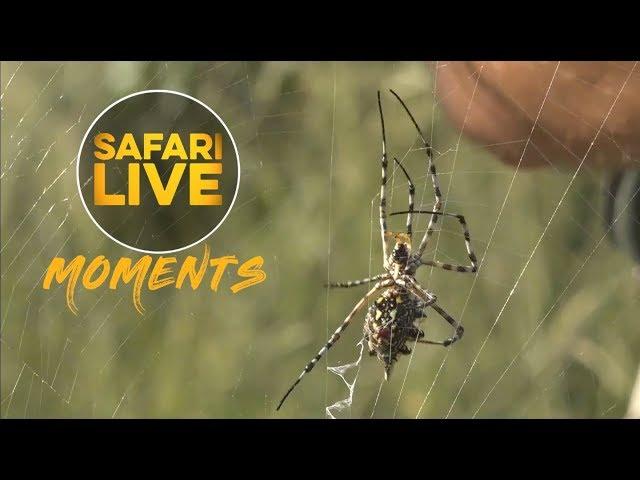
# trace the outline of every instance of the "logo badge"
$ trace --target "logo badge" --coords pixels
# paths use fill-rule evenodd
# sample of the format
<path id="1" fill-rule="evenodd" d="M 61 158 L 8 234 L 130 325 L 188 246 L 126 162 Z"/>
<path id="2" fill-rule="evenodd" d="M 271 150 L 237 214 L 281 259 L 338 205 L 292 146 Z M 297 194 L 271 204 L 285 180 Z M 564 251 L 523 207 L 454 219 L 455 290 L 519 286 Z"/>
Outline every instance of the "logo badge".
<path id="1" fill-rule="evenodd" d="M 201 101 L 182 93 L 165 90 L 148 90 L 129 95 L 110 105 L 96 118 L 87 131 L 80 146 L 77 162 L 77 180 L 80 196 L 88 214 L 103 233 L 121 245 L 143 253 L 164 254 L 186 249 L 209 237 L 224 221 L 233 206 L 239 188 L 240 170 L 237 147 L 231 133 L 219 115 Z"/>

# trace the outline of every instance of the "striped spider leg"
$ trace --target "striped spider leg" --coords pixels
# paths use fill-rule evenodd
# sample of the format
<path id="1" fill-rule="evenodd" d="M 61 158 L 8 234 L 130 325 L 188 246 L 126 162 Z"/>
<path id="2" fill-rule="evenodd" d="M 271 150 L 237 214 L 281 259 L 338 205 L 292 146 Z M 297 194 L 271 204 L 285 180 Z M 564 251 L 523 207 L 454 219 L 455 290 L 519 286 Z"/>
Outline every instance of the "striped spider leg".
<path id="1" fill-rule="evenodd" d="M 386 280 L 391 278 L 391 276 L 388 272 L 359 280 L 340 282 L 330 282 L 325 284 L 324 286 L 330 288 L 350 288 L 374 282 L 381 280 Z"/>
<path id="2" fill-rule="evenodd" d="M 433 341 L 418 339 L 417 342 L 420 343 L 442 345 L 446 347 L 461 339 L 464 333 L 464 328 L 450 315 L 436 303 L 437 298 L 431 293 L 422 288 L 412 276 L 408 275 L 403 275 L 401 279 L 395 281 L 417 298 L 425 302 L 424 306 L 432 308 L 453 327 L 455 332 L 453 336 L 443 341 Z"/>
<path id="3" fill-rule="evenodd" d="M 418 256 L 419 265 L 433 265 L 448 270 L 455 270 L 459 272 L 473 272 L 477 271 L 476 257 L 471 247 L 470 236 L 464 216 L 442 212 L 414 210 L 414 201 L 415 187 L 407 171 L 399 160 L 394 156 L 394 161 L 398 164 L 406 178 L 409 186 L 409 210 L 391 213 L 390 216 L 407 214 L 407 233 L 411 239 L 412 226 L 411 222 L 413 214 L 420 213 L 425 213 L 436 215 L 452 216 L 458 219 L 463 229 L 466 249 L 472 264 L 471 266 L 451 265 L 438 261 L 424 260 Z M 421 338 L 415 338 L 418 343 L 448 346 L 459 340 L 464 335 L 464 328 L 452 317 L 436 303 L 436 296 L 422 288 L 416 281 L 411 273 L 395 279 L 395 283 L 402 287 L 423 302 L 422 308 L 431 307 L 451 325 L 455 330 L 454 336 L 442 341 L 425 340 Z M 410 263 L 406 268 L 410 273 L 412 268 Z M 435 175 L 435 167 L 432 171 Z"/>
<path id="4" fill-rule="evenodd" d="M 387 171 L 388 163 L 386 144 L 386 138 L 385 125 L 380 92 L 378 90 L 377 97 L 381 128 L 382 138 L 381 176 L 380 193 L 379 217 L 383 254 L 383 267 L 387 270 L 389 270 L 390 263 L 387 240 L 390 233 L 387 229 L 386 198 Z M 358 286 L 380 280 L 385 280 L 391 277 L 390 273 L 383 273 L 372 277 L 359 280 L 342 282 L 330 282 L 324 286 L 331 288 L 349 288 Z M 414 206 L 415 187 L 402 164 L 394 156 L 394 161 L 399 165 L 407 178 L 409 183 L 409 210 L 407 220 L 407 233 L 410 240 L 412 235 L 412 213 Z"/>
<path id="5" fill-rule="evenodd" d="M 383 252 L 383 268 L 388 269 L 389 265 L 388 258 L 387 231 L 386 208 L 386 194 L 387 172 L 388 161 L 386 147 L 386 137 L 384 119 L 382 107 L 380 91 L 378 91 L 377 94 L 378 107 L 380 116 L 382 137 L 381 178 L 379 214 L 380 227 L 381 231 L 381 237 Z"/>
<path id="6" fill-rule="evenodd" d="M 408 214 L 408 227 L 409 225 L 411 216 L 415 213 L 424 213 L 431 214 L 431 218 L 419 247 L 417 251 L 412 254 L 413 259 L 412 264 L 414 269 L 421 265 L 426 265 L 449 270 L 454 270 L 463 273 L 473 273 L 477 271 L 477 258 L 471 247 L 469 232 L 464 215 L 446 213 L 441 211 L 442 205 L 442 195 L 432 154 L 432 149 L 430 145 L 426 140 L 419 126 L 410 110 L 396 92 L 390 90 L 400 103 L 411 120 L 419 135 L 426 153 L 428 161 L 428 169 L 432 179 L 435 197 L 435 202 L 432 210 L 426 210 L 414 211 L 411 197 L 408 211 L 395 212 L 390 215 Z M 422 257 L 438 220 L 438 216 L 447 216 L 456 217 L 462 226 L 467 252 L 472 266 L 453 265 L 439 261 L 425 260 Z M 411 190 L 412 183 L 406 170 L 400 165 L 410 185 Z"/>
<path id="7" fill-rule="evenodd" d="M 390 90 L 402 106 L 412 122 L 422 142 L 427 157 L 428 167 L 428 171 L 431 177 L 435 198 L 432 210 L 435 212 L 440 212 L 442 207 L 442 194 L 440 189 L 439 182 L 432 154 L 432 148 L 425 138 L 419 126 L 412 113 L 398 94 L 394 91 Z M 421 258 L 426 248 L 429 239 L 432 234 L 438 219 L 438 214 L 432 214 L 427 228 L 418 249 L 413 255 L 416 258 Z"/>
<path id="8" fill-rule="evenodd" d="M 338 341 L 342 332 L 349 326 L 350 322 L 372 296 L 379 291 L 393 285 L 393 281 L 392 279 L 376 283 L 373 288 L 362 297 L 342 323 L 330 338 L 324 347 L 322 347 L 316 356 L 309 362 L 296 380 L 291 386 L 281 400 L 277 408 L 279 410 L 288 396 L 299 383 L 304 376 L 311 371 L 319 360 L 324 354 L 329 349 Z"/>

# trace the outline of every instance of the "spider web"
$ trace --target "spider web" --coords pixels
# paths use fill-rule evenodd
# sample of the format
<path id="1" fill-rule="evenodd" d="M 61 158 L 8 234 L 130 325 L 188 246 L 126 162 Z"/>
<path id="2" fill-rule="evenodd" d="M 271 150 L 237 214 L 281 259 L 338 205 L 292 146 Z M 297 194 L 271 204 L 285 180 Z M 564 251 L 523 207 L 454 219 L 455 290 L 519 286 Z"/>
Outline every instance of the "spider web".
<path id="1" fill-rule="evenodd" d="M 466 112 L 462 130 L 453 130 L 441 113 L 442 96 L 461 96 L 458 90 L 436 93 L 439 75 L 447 63 L 352 63 L 157 62 L 55 63 L 3 62 L 0 66 L 1 135 L 0 183 L 2 211 L 0 340 L 1 366 L 1 417 L 272 417 L 281 393 L 334 330 L 364 291 L 358 289 L 322 291 L 322 281 L 363 278 L 380 272 L 381 258 L 378 219 L 380 137 L 374 91 L 395 88 L 415 114 L 434 150 L 446 210 L 465 214 L 480 267 L 475 277 L 424 267 L 416 278 L 439 296 L 439 303 L 466 327 L 465 337 L 451 349 L 413 345 L 411 354 L 399 359 L 389 383 L 383 380 L 381 364 L 365 355 L 360 331 L 364 313 L 357 317 L 324 361 L 324 380 L 319 367 L 302 381 L 279 415 L 342 417 L 623 416 L 635 377 L 639 337 L 633 321 L 640 297 L 628 258 L 609 244 L 599 196 L 600 174 L 589 167 L 590 152 L 574 152 L 556 138 L 558 147 L 577 161 L 573 169 L 562 168 L 550 157 L 547 169 L 531 172 L 498 163 L 492 155 L 509 144 L 544 155 L 536 142 L 540 133 L 551 135 L 536 120 L 551 108 L 566 108 L 554 94 L 554 84 L 563 74 L 563 63 L 555 64 L 544 95 L 533 114 L 511 99 L 534 124 L 529 135 L 493 145 L 477 145 L 466 140 L 465 127 L 476 103 L 475 90 L 464 99 Z M 79 142 L 91 121 L 105 106 L 130 93 L 149 88 L 175 89 L 199 98 L 223 117 L 240 149 L 241 187 L 232 213 L 208 243 L 213 255 L 264 256 L 267 282 L 234 296 L 227 290 L 237 277 L 228 269 L 218 292 L 164 289 L 161 293 L 142 292 L 147 313 L 141 317 L 132 309 L 130 289 L 77 291 L 78 317 L 67 311 L 63 286 L 42 290 L 42 277 L 51 258 L 104 255 L 111 260 L 136 254 L 117 246 L 95 229 L 82 207 L 75 184 L 75 159 Z M 416 185 L 416 207 L 431 209 L 433 192 L 424 168 L 424 155 L 411 124 L 389 94 L 383 97 L 389 149 L 409 170 Z M 456 263 L 464 258 L 464 241 L 454 222 L 445 221 L 433 236 L 426 256 Z M 619 67 L 629 75 L 610 95 L 610 103 L 592 128 L 594 144 L 607 135 L 603 127 L 631 82 L 638 82 L 638 68 Z M 388 198 L 391 211 L 407 208 L 406 180 L 390 162 Z M 431 311 L 423 326 L 429 338 L 444 338 L 449 332 Z M 429 218 L 415 216 L 414 235 L 422 236 Z M 485 71 L 482 65 L 468 75 L 477 87 Z M 402 231 L 405 218 L 391 217 L 390 227 Z M 178 258 L 202 254 L 201 244 Z M 614 225 L 626 215 L 623 207 L 614 216 Z M 576 115 L 576 126 L 591 121 Z"/>
<path id="2" fill-rule="evenodd" d="M 603 115 L 600 123 L 586 152 L 582 155 L 572 152 L 556 138 L 553 139 L 578 160 L 578 164 L 564 187 L 559 198 L 553 206 L 541 232 L 527 255 L 519 255 L 525 260 L 519 272 L 505 286 L 509 285 L 501 307 L 495 316 L 479 346 L 469 366 L 464 371 L 463 378 L 455 392 L 448 407 L 443 410 L 442 416 L 448 418 L 452 413 L 487 344 L 491 338 L 513 296 L 517 293 L 519 286 L 539 248 L 546 238 L 553 222 L 580 174 L 585 170 L 590 170 L 584 166 L 592 148 L 597 141 L 600 135 L 606 135 L 601 131 L 619 100 L 622 93 L 629 82 L 636 74 L 636 65 L 634 64 L 612 100 L 610 107 Z M 474 397 L 481 398 L 471 416 L 475 417 L 480 413 L 514 365 L 522 356 L 534 341 L 541 327 L 553 314 L 588 264 L 598 252 L 606 238 L 619 220 L 625 216 L 627 208 L 638 194 L 637 189 L 631 197 L 613 218 L 610 225 L 605 228 L 602 222 L 602 233 L 596 237 L 573 217 L 568 217 L 581 231 L 594 238 L 593 248 L 589 250 L 584 259 L 574 270 L 562 288 L 558 289 L 551 304 L 527 335 L 511 359 L 505 363 L 504 369 L 496 368 L 498 374 L 485 394 L 474 392 Z M 478 275 L 474 277 L 459 316 L 460 323 L 464 323 L 464 315 L 473 293 L 477 281 L 482 281 L 484 271 L 486 267 L 485 260 L 490 250 L 496 231 L 500 225 L 501 218 L 509 202 L 511 192 L 520 172 L 521 163 L 528 148 L 534 149 L 539 153 L 544 156 L 534 143 L 532 139 L 537 128 L 543 129 L 538 126 L 538 120 L 549 97 L 560 66 L 558 61 L 549 83 L 544 97 L 541 102 L 530 132 L 526 138 L 512 141 L 523 144 L 522 153 L 508 184 L 503 200 L 499 209 L 487 240 L 483 240 L 484 246 L 480 261 Z M 444 197 L 443 207 L 446 212 L 455 173 L 464 173 L 456 171 L 456 161 L 461 148 L 461 140 L 474 99 L 478 80 L 482 74 L 484 65 L 470 75 L 476 78 L 475 86 L 469 100 L 462 128 L 454 146 L 446 150 L 437 152 L 436 157 L 440 157 L 436 162 L 442 161 L 442 156 L 453 151 L 451 170 Z M 444 354 L 432 381 L 428 384 L 423 397 L 417 409 L 416 418 L 420 418 L 441 375 L 445 369 L 451 350 L 447 350 Z M 406 382 L 409 375 L 416 350 L 414 345 L 399 386 L 396 391 L 397 397 L 393 411 L 392 416 L 396 417 L 401 401 Z M 575 193 L 582 204 L 602 220 L 602 216 L 598 213 L 598 206 L 581 192 Z M 618 380 L 623 383 L 622 377 L 626 377 L 627 385 L 634 376 L 627 373 L 622 373 L 621 368 L 610 358 L 606 358 L 607 366 L 617 371 Z M 349 397 L 333 405 L 334 409 L 352 407 L 354 385 L 346 383 L 349 389 Z M 381 382 L 372 405 L 370 417 L 374 417 L 380 396 L 386 382 Z M 613 403 L 601 412 L 601 416 L 606 416 L 616 409 L 623 412 L 626 405 Z M 436 103 L 435 91 L 438 69 L 447 66 L 436 63 L 435 68 L 432 106 L 435 110 Z M 444 252 L 439 251 L 440 231 L 435 238 L 434 254 L 444 255 L 448 261 L 453 260 Z M 435 115 L 432 109 L 430 142 L 437 150 L 437 144 L 433 138 Z M 370 220 L 372 231 L 377 220 L 377 216 L 372 209 Z M 585 340 L 580 344 L 582 348 L 588 345 L 590 350 L 597 350 L 591 342 Z M 555 172 L 562 173 L 547 157 L 544 157 Z M 568 368 L 564 367 L 558 374 L 559 379 L 566 376 Z M 610 374 L 605 368 L 601 368 L 597 373 L 602 377 Z M 360 359 L 355 363 L 344 365 L 351 368 L 360 368 Z M 428 187 L 428 182 L 424 182 L 425 186 L 421 196 L 423 201 Z M 609 389 L 620 391 L 620 386 L 609 385 Z M 427 281 L 431 279 L 434 268 L 430 268 Z M 379 200 L 377 196 L 372 199 L 372 205 Z M 633 306 L 637 301 L 637 296 L 635 301 L 631 300 L 628 304 Z M 578 351 L 577 356 L 582 357 L 585 351 Z M 612 283 L 619 285 L 620 276 Z M 392 180 L 391 197 L 395 190 Z M 472 235 L 472 239 L 476 244 L 477 250 L 477 238 Z M 616 322 L 618 322 L 623 313 L 619 313 Z M 583 313 L 591 314 L 594 308 L 591 310 Z M 370 266 L 372 262 L 372 256 L 370 252 Z M 596 176 L 593 172 L 589 172 L 592 177 Z M 388 412 L 382 416 L 391 416 Z M 402 157 L 403 161 L 409 150 Z M 422 200 L 418 205 L 425 205 Z M 485 145 L 490 148 L 496 145 Z M 585 363 L 589 368 L 594 366 Z M 529 412 L 523 410 L 523 415 Z M 550 389 L 545 388 L 545 393 Z M 550 134 L 546 129 L 545 133 Z M 630 314 L 625 314 L 630 318 Z"/>

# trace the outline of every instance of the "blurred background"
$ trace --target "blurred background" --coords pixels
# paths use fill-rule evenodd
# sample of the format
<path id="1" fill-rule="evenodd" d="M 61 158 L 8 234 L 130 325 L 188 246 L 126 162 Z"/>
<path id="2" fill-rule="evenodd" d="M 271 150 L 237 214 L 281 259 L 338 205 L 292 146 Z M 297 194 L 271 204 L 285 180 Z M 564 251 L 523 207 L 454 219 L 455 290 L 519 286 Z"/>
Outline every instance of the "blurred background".
<path id="1" fill-rule="evenodd" d="M 491 123 L 490 114 L 473 120 L 477 82 L 483 80 L 482 64 L 462 76 L 472 88 L 444 82 L 448 66 L 442 62 L 274 62 L 107 62 L 101 63 L 3 62 L 1 66 L 2 109 L 1 192 L 1 417 L 112 417 L 245 418 L 326 417 L 327 407 L 347 397 L 353 400 L 329 411 L 337 418 L 548 418 L 605 418 L 626 416 L 640 360 L 639 277 L 632 254 L 609 240 L 607 217 L 628 223 L 626 208 L 638 190 L 609 216 L 612 172 L 598 167 L 567 136 L 557 140 L 574 163 L 544 153 L 536 129 L 510 132 L 500 141 L 486 140 L 474 127 L 466 134 L 467 121 Z M 222 117 L 234 136 L 240 152 L 241 184 L 231 215 L 207 242 L 214 256 L 235 255 L 242 261 L 258 254 L 265 258 L 266 282 L 233 295 L 228 288 L 236 281 L 235 270 L 228 271 L 219 291 L 166 288 L 141 294 L 147 313 L 142 317 L 133 309 L 130 286 L 76 291 L 77 317 L 66 307 L 64 287 L 43 291 L 42 276 L 53 256 L 105 255 L 114 262 L 122 256 L 140 257 L 103 236 L 83 209 L 76 187 L 75 160 L 81 139 L 96 115 L 115 100 L 136 91 L 154 88 L 177 90 L 201 99 Z M 412 355 L 400 359 L 389 382 L 383 382 L 383 369 L 375 358 L 359 358 L 363 314 L 357 318 L 328 356 L 305 378 L 278 414 L 274 410 L 282 395 L 366 289 L 325 291 L 323 281 L 358 279 L 381 271 L 382 258 L 377 215 L 381 141 L 375 91 L 392 88 L 404 98 L 434 146 L 446 211 L 465 214 L 481 266 L 477 276 L 422 268 L 417 279 L 438 295 L 440 305 L 465 325 L 465 338 L 449 350 L 419 344 Z M 391 95 L 383 93 L 388 149 L 402 159 L 417 185 L 417 205 L 430 210 L 433 195 L 414 128 Z M 465 262 L 464 242 L 455 221 L 446 220 L 428 249 L 428 258 Z M 573 114 L 577 132 L 588 123 L 594 136 L 623 86 L 619 82 L 593 116 Z M 391 211 L 406 209 L 407 193 L 404 177 L 394 169 L 390 183 Z M 505 149 L 544 158 L 548 168 L 517 168 L 518 153 L 510 164 L 501 162 Z M 422 325 L 432 339 L 449 334 L 446 323 L 432 314 Z M 541 113 L 562 105 L 559 91 L 550 88 Z M 544 94 L 557 63 L 530 66 L 546 73 L 541 85 Z M 356 362 L 343 374 L 348 384 L 327 368 Z M 534 119 L 543 99 L 536 96 L 533 108 L 522 106 Z M 405 216 L 392 218 L 390 228 L 403 230 Z M 176 256 L 202 255 L 203 243 Z M 626 168 L 637 165 L 618 147 Z M 428 217 L 417 218 L 417 231 L 423 233 Z M 460 102 L 457 117 L 446 98 Z M 555 73 L 560 79 L 570 66 L 562 64 Z M 632 101 L 619 95 L 619 106 Z M 637 87 L 637 72 L 628 76 Z"/>

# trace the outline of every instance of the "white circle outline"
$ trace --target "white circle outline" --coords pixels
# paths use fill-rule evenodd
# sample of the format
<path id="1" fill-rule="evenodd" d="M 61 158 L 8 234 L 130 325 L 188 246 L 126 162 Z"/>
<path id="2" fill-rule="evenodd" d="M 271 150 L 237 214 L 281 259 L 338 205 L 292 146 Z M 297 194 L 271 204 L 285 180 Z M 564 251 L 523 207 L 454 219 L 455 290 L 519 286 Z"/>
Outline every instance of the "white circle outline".
<path id="1" fill-rule="evenodd" d="M 238 194 L 240 183 L 240 170 L 239 153 L 234 139 L 229 129 L 222 119 L 216 112 L 203 102 L 189 95 L 177 91 L 162 89 L 152 89 L 132 93 L 114 102 L 107 107 L 96 117 L 87 130 L 80 145 L 77 158 L 76 171 L 76 181 L 80 198 L 85 210 L 98 229 L 113 241 L 122 246 L 141 253 L 152 254 L 165 254 L 178 252 L 193 247 L 209 237 L 223 224 L 232 209 Z M 165 93 L 177 95 L 187 98 L 201 105 L 214 115 L 223 126 L 230 138 L 236 154 L 237 166 L 237 182 L 234 196 L 226 213 L 217 225 L 208 233 L 198 240 L 186 246 L 171 250 L 161 251 L 146 250 L 128 245 L 115 238 L 104 229 L 100 225 L 93 216 L 87 206 L 82 193 L 79 173 L 81 156 L 84 145 L 88 135 L 101 117 L 114 106 L 132 97 L 148 93 Z"/>

